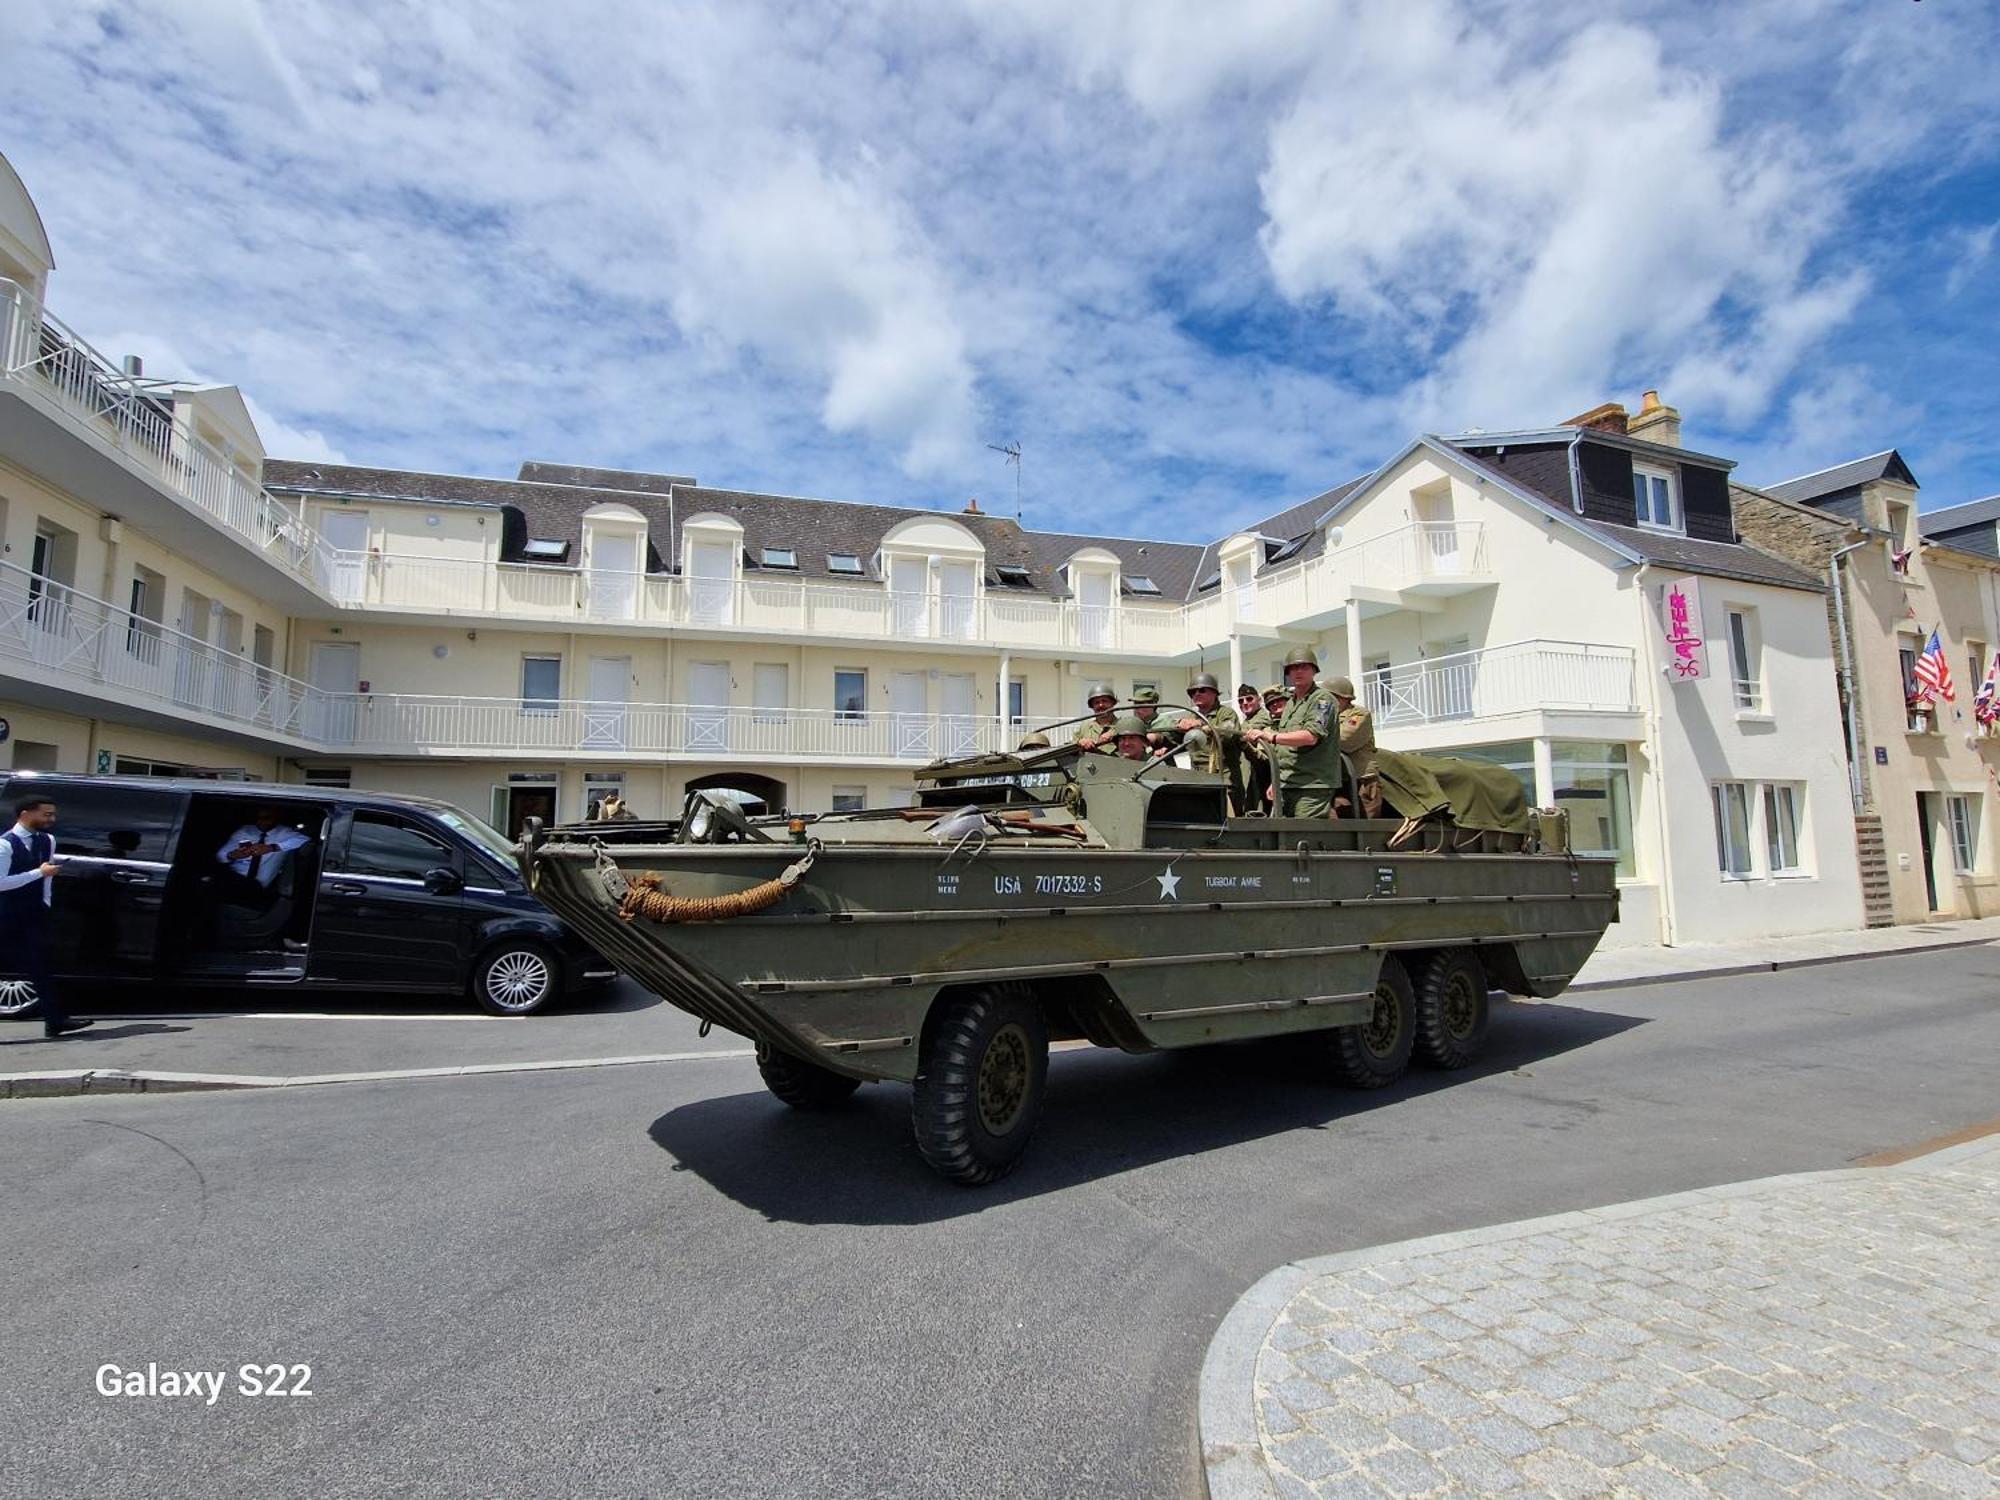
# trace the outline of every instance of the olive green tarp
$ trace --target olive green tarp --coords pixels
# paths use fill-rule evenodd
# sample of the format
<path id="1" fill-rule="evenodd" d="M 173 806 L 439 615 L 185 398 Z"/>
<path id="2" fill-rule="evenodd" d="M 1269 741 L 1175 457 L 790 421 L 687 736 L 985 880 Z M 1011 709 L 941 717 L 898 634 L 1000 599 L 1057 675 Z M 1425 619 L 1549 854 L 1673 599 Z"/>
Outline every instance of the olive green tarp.
<path id="1" fill-rule="evenodd" d="M 1526 835 L 1529 827 L 1526 796 L 1520 779 L 1506 768 L 1485 762 L 1442 756 L 1410 754 L 1377 748 L 1376 769 L 1384 799 L 1400 817 L 1422 819 L 1448 808 L 1453 821 L 1462 828 Z"/>

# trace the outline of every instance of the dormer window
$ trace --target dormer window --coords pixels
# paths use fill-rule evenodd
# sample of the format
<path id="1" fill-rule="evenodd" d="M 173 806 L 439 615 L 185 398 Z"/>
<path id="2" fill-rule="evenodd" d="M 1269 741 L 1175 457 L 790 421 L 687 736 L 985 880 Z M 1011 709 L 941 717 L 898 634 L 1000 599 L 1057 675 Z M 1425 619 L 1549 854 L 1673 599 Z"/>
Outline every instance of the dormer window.
<path id="1" fill-rule="evenodd" d="M 1677 532 L 1682 529 L 1674 475 L 1669 471 L 1634 463 L 1633 469 L 1633 487 L 1637 525 L 1645 528 Z"/>
<path id="2" fill-rule="evenodd" d="M 536 562 L 558 563 L 567 560 L 571 544 L 566 540 L 559 539 L 533 538 L 523 546 L 523 557 Z"/>
<path id="3" fill-rule="evenodd" d="M 1024 588 L 1032 587 L 1031 571 L 1026 567 L 1011 565 L 995 565 L 995 575 L 999 584 L 1009 587 Z"/>
<path id="4" fill-rule="evenodd" d="M 1268 548 L 1267 565 L 1280 563 L 1295 557 L 1303 549 L 1310 532 L 1290 539 L 1278 544 L 1273 548 Z"/>
<path id="5" fill-rule="evenodd" d="M 760 566 L 766 568 L 789 569 L 796 570 L 798 566 L 796 551 L 792 548 L 767 546 L 762 548 L 760 554 Z"/>
<path id="6" fill-rule="evenodd" d="M 1145 575 L 1126 575 L 1124 579 L 1125 589 L 1133 595 L 1158 596 L 1161 592 L 1154 580 Z"/>
<path id="7" fill-rule="evenodd" d="M 1196 587 L 1196 592 L 1204 592 L 1216 588 L 1221 582 L 1221 572 L 1217 570 L 1209 574 L 1199 581 Z"/>
<path id="8" fill-rule="evenodd" d="M 839 575 L 860 576 L 864 573 L 860 557 L 856 554 L 844 553 L 829 553 L 826 560 L 829 573 Z"/>

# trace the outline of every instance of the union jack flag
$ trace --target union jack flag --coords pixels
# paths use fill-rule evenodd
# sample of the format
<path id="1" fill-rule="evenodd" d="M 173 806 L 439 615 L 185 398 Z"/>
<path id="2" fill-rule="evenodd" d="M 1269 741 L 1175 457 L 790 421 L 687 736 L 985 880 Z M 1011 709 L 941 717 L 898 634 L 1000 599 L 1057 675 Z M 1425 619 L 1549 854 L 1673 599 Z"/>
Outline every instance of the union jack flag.
<path id="1" fill-rule="evenodd" d="M 1974 703 L 1975 721 L 1989 727 L 2000 721 L 2000 652 L 1996 652 L 1992 661 L 1988 665 L 1985 676 L 1977 692 Z"/>
<path id="2" fill-rule="evenodd" d="M 1950 670 L 1938 631 L 1934 629 L 1924 650 L 1917 659 L 1913 669 L 1917 697 L 1926 701 L 1941 698 L 1955 704 L 1955 691 Z"/>

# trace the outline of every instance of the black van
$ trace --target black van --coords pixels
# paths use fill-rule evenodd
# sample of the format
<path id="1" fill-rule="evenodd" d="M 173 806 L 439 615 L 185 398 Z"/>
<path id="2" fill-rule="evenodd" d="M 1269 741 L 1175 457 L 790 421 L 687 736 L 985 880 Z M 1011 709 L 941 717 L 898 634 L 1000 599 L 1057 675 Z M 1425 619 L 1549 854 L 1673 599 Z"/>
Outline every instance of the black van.
<path id="1" fill-rule="evenodd" d="M 316 990 L 468 993 L 494 1015 L 525 1015 L 616 971 L 527 892 L 506 841 L 486 824 L 441 801 L 337 790 L 253 783 L 17 773 L 6 782 L 4 819 L 24 795 L 43 795 L 56 802 L 55 859 L 64 868 L 54 887 L 49 957 L 55 976 L 76 981 L 72 1007 L 88 1011 L 88 985 L 109 981 L 166 981 L 206 987 L 290 985 Z M 226 863 L 226 849 L 268 809 L 276 840 L 298 846 L 279 857 L 277 873 L 259 881 L 246 860 Z M 0 1015 L 25 1015 L 36 1004 L 32 985 L 22 978 L 0 978 Z"/>

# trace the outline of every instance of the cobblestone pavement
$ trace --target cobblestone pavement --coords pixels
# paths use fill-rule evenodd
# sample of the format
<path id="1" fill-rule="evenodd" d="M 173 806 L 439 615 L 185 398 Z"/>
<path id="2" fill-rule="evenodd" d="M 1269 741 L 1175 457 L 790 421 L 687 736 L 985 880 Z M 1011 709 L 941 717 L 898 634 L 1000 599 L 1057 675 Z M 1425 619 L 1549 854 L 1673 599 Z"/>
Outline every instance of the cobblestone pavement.
<path id="1" fill-rule="evenodd" d="M 1276 1271 L 1238 1306 L 1265 1335 L 1255 1349 L 1225 1322 L 1204 1375 L 1203 1424 L 1212 1495 L 1310 1497 L 1465 1495 L 1915 1497 L 2000 1495 L 2000 1142 L 1988 1139 L 1897 1167 L 1779 1178 L 1332 1257 Z M 1246 1406 L 1240 1387 L 1254 1359 L 1255 1412 L 1210 1421 L 1213 1407 Z M 1238 1391 L 1225 1392 L 1233 1336 Z"/>

